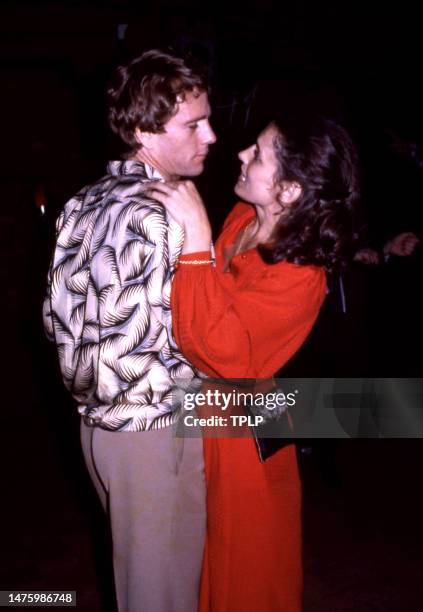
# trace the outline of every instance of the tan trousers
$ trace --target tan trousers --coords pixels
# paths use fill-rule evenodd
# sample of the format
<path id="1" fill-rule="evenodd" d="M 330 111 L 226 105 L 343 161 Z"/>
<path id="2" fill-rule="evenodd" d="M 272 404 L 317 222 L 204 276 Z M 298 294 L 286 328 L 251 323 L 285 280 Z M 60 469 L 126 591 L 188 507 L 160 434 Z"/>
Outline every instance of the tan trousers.
<path id="1" fill-rule="evenodd" d="M 202 438 L 178 438 L 174 436 L 175 426 L 148 432 L 110 432 L 86 425 L 81 421 L 81 443 L 87 467 L 101 501 L 110 519 L 113 544 L 113 563 L 119 612 L 197 612 L 199 586 L 206 528 L 205 485 Z"/>

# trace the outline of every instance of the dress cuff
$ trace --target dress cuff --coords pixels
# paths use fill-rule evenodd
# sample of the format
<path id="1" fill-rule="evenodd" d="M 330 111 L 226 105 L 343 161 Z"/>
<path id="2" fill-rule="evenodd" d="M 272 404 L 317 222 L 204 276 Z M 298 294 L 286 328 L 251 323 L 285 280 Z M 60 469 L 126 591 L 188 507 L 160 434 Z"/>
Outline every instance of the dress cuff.
<path id="1" fill-rule="evenodd" d="M 199 252 L 195 252 L 181 255 L 178 259 L 176 267 L 178 269 L 191 269 L 195 266 L 202 266 L 214 263 L 214 259 L 210 251 L 203 251 Z"/>

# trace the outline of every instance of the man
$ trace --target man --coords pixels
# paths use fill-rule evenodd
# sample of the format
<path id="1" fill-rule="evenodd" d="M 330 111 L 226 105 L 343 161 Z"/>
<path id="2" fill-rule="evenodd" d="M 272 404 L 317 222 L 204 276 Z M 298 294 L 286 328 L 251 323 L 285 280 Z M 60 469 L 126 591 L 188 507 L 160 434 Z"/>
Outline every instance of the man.
<path id="1" fill-rule="evenodd" d="M 154 50 L 116 70 L 108 92 L 110 126 L 128 150 L 123 161 L 110 161 L 107 175 L 93 185 L 84 188 L 66 204 L 57 224 L 57 238 L 43 314 L 47 333 L 56 342 L 65 385 L 77 400 L 82 418 L 81 437 L 86 465 L 111 523 L 116 592 L 119 610 L 133 612 L 196 612 L 205 530 L 205 491 L 201 439 L 186 439 L 174 437 L 179 408 L 171 393 L 176 379 L 193 380 L 195 371 L 178 350 L 171 333 L 170 281 L 183 244 L 183 229 L 167 218 L 163 207 L 145 194 L 152 182 L 200 175 L 209 146 L 216 140 L 209 123 L 210 110 L 204 76 L 179 58 Z"/>

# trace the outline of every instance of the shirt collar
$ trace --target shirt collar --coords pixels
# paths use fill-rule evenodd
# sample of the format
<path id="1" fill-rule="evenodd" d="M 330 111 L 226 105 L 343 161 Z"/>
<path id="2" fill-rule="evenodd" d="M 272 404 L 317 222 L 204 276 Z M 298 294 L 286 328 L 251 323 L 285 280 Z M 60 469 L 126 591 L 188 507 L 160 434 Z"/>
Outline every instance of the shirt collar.
<path id="1" fill-rule="evenodd" d="M 139 175 L 141 178 L 149 180 L 164 180 L 162 176 L 158 170 L 147 164 L 136 160 L 116 160 L 108 162 L 107 169 L 108 173 L 114 176 L 126 175 L 128 174 L 135 175 Z"/>

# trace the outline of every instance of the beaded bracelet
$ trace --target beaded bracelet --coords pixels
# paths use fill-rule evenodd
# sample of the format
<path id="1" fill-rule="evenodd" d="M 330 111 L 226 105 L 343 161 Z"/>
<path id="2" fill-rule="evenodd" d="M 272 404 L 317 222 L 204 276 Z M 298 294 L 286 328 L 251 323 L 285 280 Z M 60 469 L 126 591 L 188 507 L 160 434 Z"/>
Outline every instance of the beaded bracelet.
<path id="1" fill-rule="evenodd" d="M 206 265 L 208 264 L 215 263 L 214 259 L 203 260 L 197 259 L 193 259 L 195 260 L 178 260 L 178 266 L 179 264 L 188 265 Z"/>

